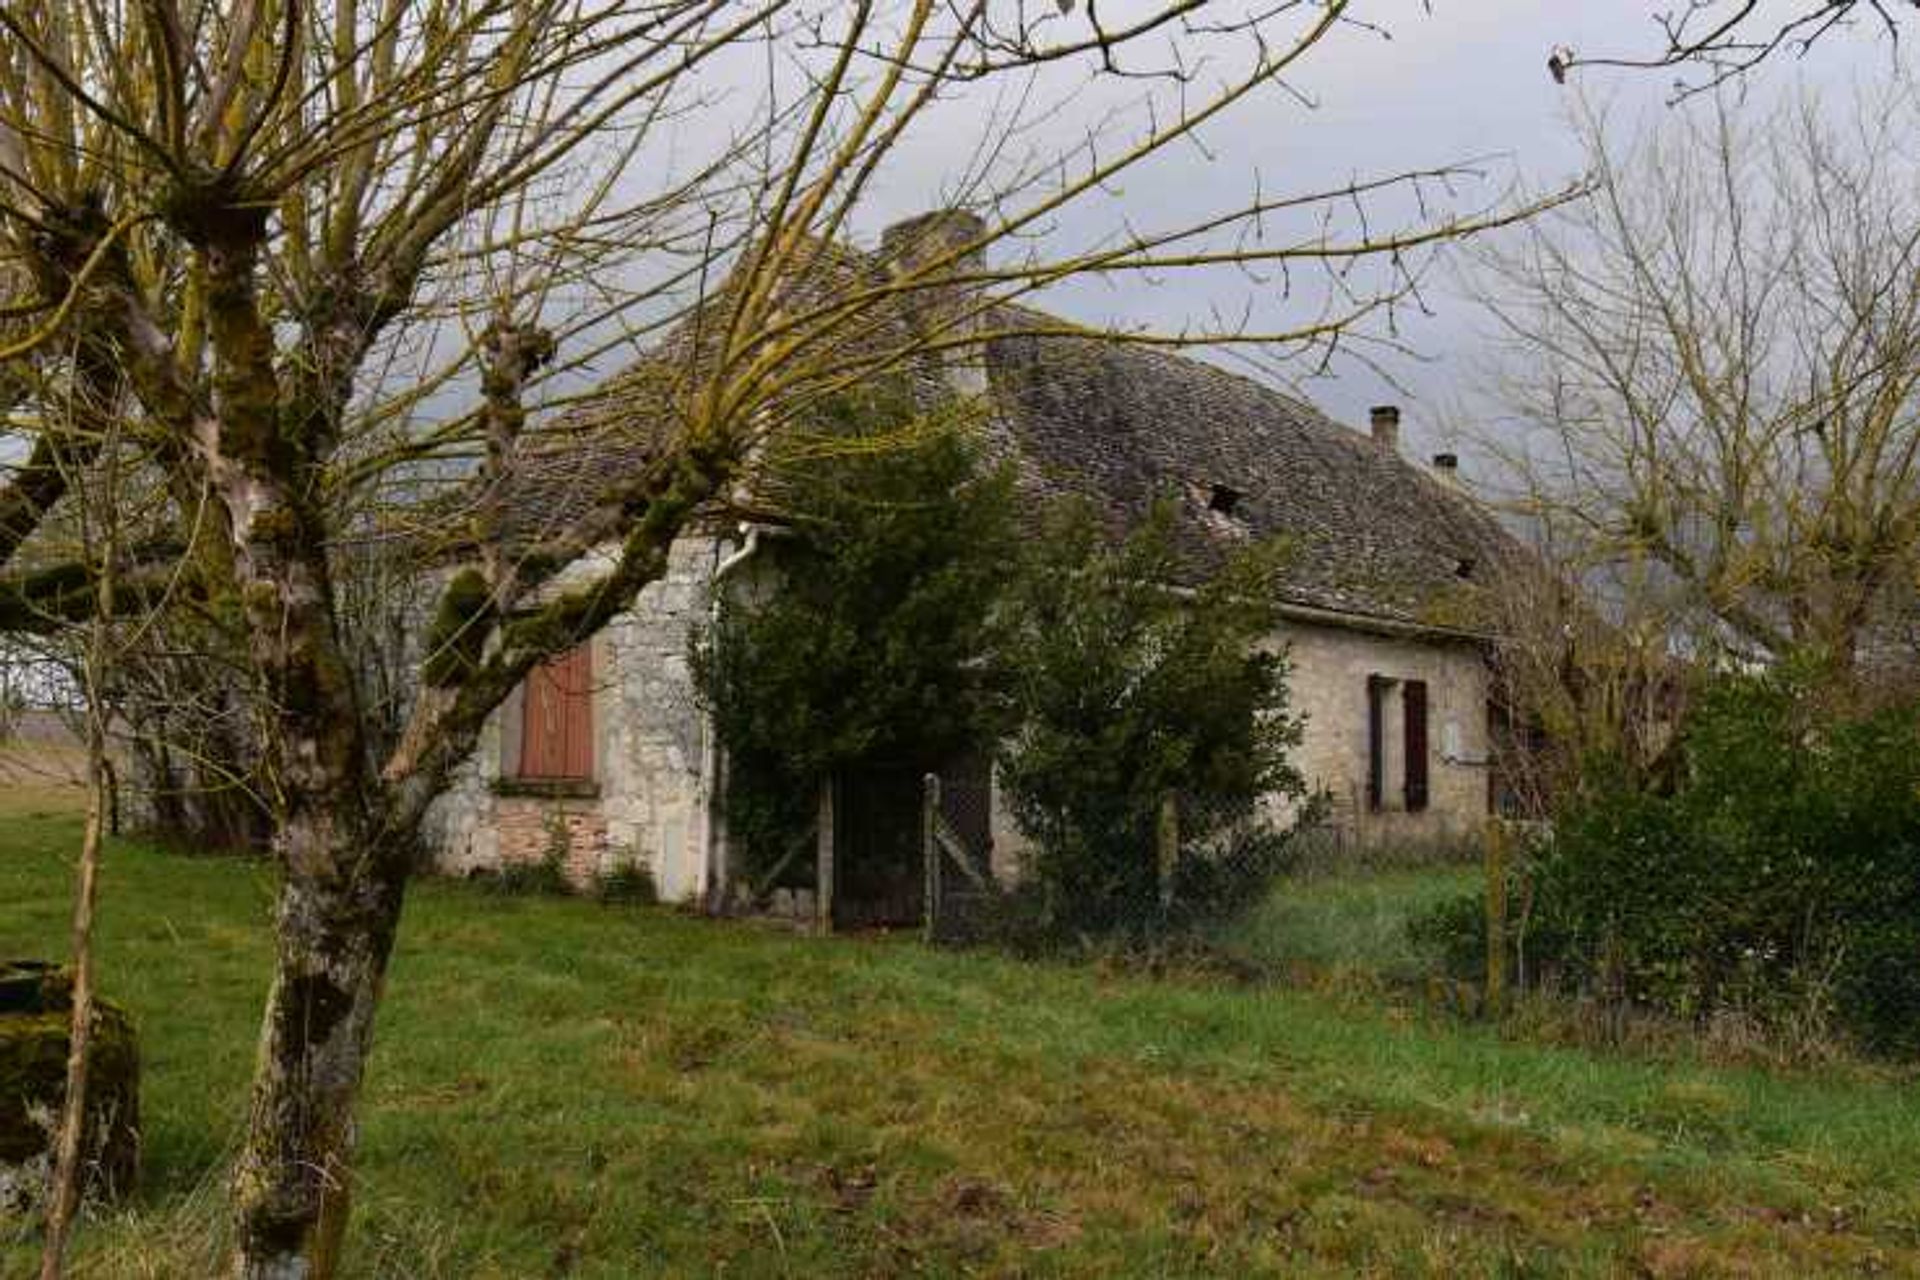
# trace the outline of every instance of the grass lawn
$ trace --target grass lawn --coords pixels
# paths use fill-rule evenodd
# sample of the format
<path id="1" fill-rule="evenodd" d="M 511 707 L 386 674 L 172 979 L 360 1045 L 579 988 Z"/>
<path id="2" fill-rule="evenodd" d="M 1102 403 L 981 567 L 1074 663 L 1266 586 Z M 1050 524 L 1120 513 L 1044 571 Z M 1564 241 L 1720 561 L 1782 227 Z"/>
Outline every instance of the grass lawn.
<path id="1" fill-rule="evenodd" d="M 423 883 L 411 899 L 370 1072 L 350 1270 L 363 1276 L 1202 1275 L 1718 1275 L 1920 1274 L 1920 1091 L 1891 1078 L 1780 1076 L 1529 1046 L 1413 1010 L 1275 988 L 1237 988 L 929 951 L 902 939 L 811 940 L 766 929 L 577 901 L 497 898 L 457 884 Z M 103 988 L 135 1009 L 145 1040 L 146 1187 L 135 1206 L 85 1223 L 75 1274 L 207 1276 L 220 1244 L 220 1177 L 242 1111 L 266 966 L 271 880 L 266 869 L 113 845 L 105 874 L 101 922 Z M 13 796 L 0 803 L 0 951 L 43 956 L 62 951 L 75 818 Z M 0 1275 L 28 1271 L 30 1227 L 0 1225 Z"/>
<path id="2" fill-rule="evenodd" d="M 1442 866 L 1392 869 L 1349 875 L 1318 875 L 1282 881 L 1263 905 L 1224 932 L 1220 942 L 1231 952 L 1257 964 L 1283 972 L 1296 967 L 1321 975 L 1363 973 L 1391 980 L 1414 980 L 1426 972 L 1407 935 L 1407 922 L 1444 901 L 1483 888 L 1483 873 L 1475 867 Z"/>

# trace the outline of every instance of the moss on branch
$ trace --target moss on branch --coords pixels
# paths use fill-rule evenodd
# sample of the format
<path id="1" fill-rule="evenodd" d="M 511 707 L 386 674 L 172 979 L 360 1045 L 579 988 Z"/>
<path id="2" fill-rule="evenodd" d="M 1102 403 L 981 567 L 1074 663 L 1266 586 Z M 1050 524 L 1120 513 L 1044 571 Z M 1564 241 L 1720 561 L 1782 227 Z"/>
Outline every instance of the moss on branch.
<path id="1" fill-rule="evenodd" d="M 430 686 L 445 688 L 467 680 L 480 669 L 485 645 L 491 631 L 494 614 L 491 589 L 478 569 L 468 568 L 455 575 L 442 594 L 428 633 L 426 656 L 423 665 L 423 677 Z"/>

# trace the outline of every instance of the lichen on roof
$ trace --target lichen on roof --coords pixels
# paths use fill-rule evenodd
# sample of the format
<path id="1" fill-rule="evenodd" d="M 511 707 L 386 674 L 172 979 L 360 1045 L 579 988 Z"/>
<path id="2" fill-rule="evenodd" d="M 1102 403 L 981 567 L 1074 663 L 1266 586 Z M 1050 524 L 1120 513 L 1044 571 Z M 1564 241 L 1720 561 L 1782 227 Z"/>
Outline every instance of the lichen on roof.
<path id="1" fill-rule="evenodd" d="M 989 430 L 1034 496 L 1075 495 L 1092 501 L 1116 532 L 1138 523 L 1156 497 L 1173 496 L 1181 509 L 1180 538 L 1186 561 L 1200 574 L 1232 543 L 1285 535 L 1296 549 L 1282 578 L 1284 603 L 1398 624 L 1457 626 L 1474 612 L 1460 600 L 1524 553 L 1479 505 L 1371 438 L 1335 422 L 1303 399 L 1182 353 L 1097 332 L 1027 308 L 999 307 L 985 313 L 983 350 L 960 358 L 985 367 Z M 591 416 L 579 412 L 527 437 L 508 494 L 510 534 L 523 539 L 554 528 L 592 501 L 603 485 L 656 458 L 671 430 L 671 397 L 662 397 L 654 379 L 631 371 L 594 398 Z M 843 247 L 818 259 L 827 265 L 798 293 L 817 304 L 827 289 L 855 287 L 883 268 Z M 883 302 L 864 326 L 869 340 L 911 347 L 912 309 L 927 300 L 912 293 Z M 635 367 L 687 367 L 685 328 L 656 354 Z M 1221 486 L 1233 493 L 1230 512 L 1218 511 L 1213 497 Z M 907 362 L 935 366 L 941 357 L 918 357 Z"/>
<path id="2" fill-rule="evenodd" d="M 1283 573 L 1282 594 L 1288 604 L 1415 625 L 1462 612 L 1448 603 L 1517 554 L 1515 544 L 1475 502 L 1432 478 L 1393 451 L 1339 424 L 1299 398 L 1186 355 L 1112 339 L 1008 333 L 987 342 L 986 360 L 994 409 L 1002 431 L 1018 450 L 1024 474 L 1039 488 L 1093 499 L 1117 527 L 1135 524 L 1157 496 L 1172 495 L 1181 506 L 1183 541 L 1192 563 L 1203 569 L 1235 537 L 1288 537 L 1296 549 Z M 1214 492 L 1223 485 L 1234 493 L 1229 517 L 1213 509 Z"/>

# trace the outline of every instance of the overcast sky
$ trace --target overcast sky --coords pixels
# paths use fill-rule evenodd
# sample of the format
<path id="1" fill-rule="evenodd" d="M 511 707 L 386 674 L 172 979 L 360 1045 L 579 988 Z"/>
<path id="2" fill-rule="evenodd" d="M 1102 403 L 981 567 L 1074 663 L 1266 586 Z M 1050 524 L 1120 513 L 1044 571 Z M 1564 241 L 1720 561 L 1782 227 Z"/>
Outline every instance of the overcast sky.
<path id="1" fill-rule="evenodd" d="M 1110 207 L 1090 206 L 1060 232 L 1068 236 L 1123 209 L 1128 216 L 1174 222 L 1243 200 L 1256 172 L 1264 190 L 1321 188 L 1358 177 L 1475 158 L 1490 158 L 1486 185 L 1461 191 L 1462 206 L 1491 202 L 1512 181 L 1540 192 L 1577 177 L 1583 164 L 1565 117 L 1573 88 L 1556 85 L 1545 67 L 1550 50 L 1564 43 L 1582 54 L 1646 55 L 1661 47 L 1651 14 L 1672 5 L 1645 0 L 1433 0 L 1431 15 L 1415 0 L 1368 9 L 1390 27 L 1391 39 L 1357 30 L 1342 32 L 1315 50 L 1292 84 L 1316 100 L 1311 110 L 1275 91 L 1247 104 L 1205 134 L 1210 158 L 1186 147 L 1129 176 Z M 1439 427 L 1445 413 L 1458 411 L 1469 387 L 1477 321 L 1471 306 L 1441 286 L 1427 294 L 1435 316 L 1410 316 L 1402 334 L 1425 359 L 1385 358 L 1398 389 L 1374 372 L 1355 367 L 1295 384 L 1330 413 L 1350 423 L 1363 423 L 1369 404 L 1391 401 L 1404 406 L 1409 450 L 1424 453 L 1450 444 Z M 1082 281 L 1047 294 L 1047 307 L 1081 321 L 1171 327 L 1252 301 L 1257 319 L 1274 288 L 1233 275 L 1158 280 Z M 1827 93 L 1844 94 L 1852 80 L 1913 73 L 1920 62 L 1871 32 L 1838 32 L 1804 59 L 1781 55 L 1750 78 L 1748 92 L 1766 95 L 1790 90 L 1802 80 Z M 1625 125 L 1700 106 L 1667 107 L 1675 76 L 1672 72 L 1593 69 L 1577 75 L 1578 88 Z M 943 154 L 937 138 L 917 163 L 901 164 L 874 193 L 866 230 L 935 202 Z"/>

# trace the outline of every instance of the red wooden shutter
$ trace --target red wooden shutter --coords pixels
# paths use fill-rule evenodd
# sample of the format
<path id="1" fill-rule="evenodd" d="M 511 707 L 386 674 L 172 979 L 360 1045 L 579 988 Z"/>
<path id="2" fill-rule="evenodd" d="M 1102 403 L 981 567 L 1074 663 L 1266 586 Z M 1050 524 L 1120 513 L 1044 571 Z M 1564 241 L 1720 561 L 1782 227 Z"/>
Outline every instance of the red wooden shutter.
<path id="1" fill-rule="evenodd" d="M 584 779 L 592 778 L 592 679 L 590 645 L 584 644 L 565 654 L 551 659 L 536 668 L 526 680 L 520 776 L 531 778 Z"/>
<path id="2" fill-rule="evenodd" d="M 1403 690 L 1405 769 L 1405 801 L 1408 812 L 1417 812 L 1427 808 L 1429 797 L 1428 725 L 1428 687 L 1424 681 L 1407 681 Z"/>

